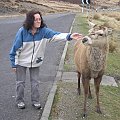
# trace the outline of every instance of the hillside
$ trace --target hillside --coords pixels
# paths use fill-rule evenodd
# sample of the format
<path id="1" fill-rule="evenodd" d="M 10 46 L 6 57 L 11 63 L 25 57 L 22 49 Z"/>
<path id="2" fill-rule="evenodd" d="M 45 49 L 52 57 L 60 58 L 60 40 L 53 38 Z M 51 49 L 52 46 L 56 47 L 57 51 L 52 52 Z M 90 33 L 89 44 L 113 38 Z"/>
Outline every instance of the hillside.
<path id="1" fill-rule="evenodd" d="M 1 0 L 0 3 L 0 15 L 6 15 L 21 14 L 25 13 L 30 10 L 35 8 L 36 9 L 40 10 L 42 13 L 43 14 L 54 13 L 58 12 L 71 11 L 76 12 L 78 9 L 78 11 L 80 10 L 80 6 L 76 4 L 72 4 L 64 2 L 60 2 L 45 0 Z"/>
<path id="2" fill-rule="evenodd" d="M 6 15 L 21 14 L 25 13 L 29 10 L 34 9 L 34 8 L 40 10 L 42 13 L 43 14 L 53 13 L 60 12 L 70 11 L 75 12 L 80 12 L 81 10 L 81 9 L 80 5 L 76 4 L 72 4 L 72 3 L 65 2 L 58 0 L 50 1 L 52 0 L 1 0 L 0 3 L 0 15 Z M 97 0 L 93 3 L 91 3 L 92 8 L 96 8 L 97 6 L 106 8 L 110 8 L 109 7 L 118 5 L 119 0 L 107 0 L 107 3 L 106 0 Z"/>

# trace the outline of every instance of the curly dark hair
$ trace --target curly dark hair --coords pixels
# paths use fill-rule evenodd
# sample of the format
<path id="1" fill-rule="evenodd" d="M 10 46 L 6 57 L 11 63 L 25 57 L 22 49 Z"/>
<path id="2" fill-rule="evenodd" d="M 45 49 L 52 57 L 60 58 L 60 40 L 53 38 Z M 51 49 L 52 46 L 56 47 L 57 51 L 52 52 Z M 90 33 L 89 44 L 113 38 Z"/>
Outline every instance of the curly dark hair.
<path id="1" fill-rule="evenodd" d="M 35 20 L 34 16 L 35 14 L 39 14 L 41 18 L 41 24 L 40 28 L 46 27 L 46 25 L 43 20 L 41 12 L 40 12 L 36 10 L 32 10 L 30 11 L 26 14 L 26 18 L 23 24 L 23 27 L 27 29 L 27 30 L 32 29 L 32 27 L 34 24 L 34 18 Z"/>

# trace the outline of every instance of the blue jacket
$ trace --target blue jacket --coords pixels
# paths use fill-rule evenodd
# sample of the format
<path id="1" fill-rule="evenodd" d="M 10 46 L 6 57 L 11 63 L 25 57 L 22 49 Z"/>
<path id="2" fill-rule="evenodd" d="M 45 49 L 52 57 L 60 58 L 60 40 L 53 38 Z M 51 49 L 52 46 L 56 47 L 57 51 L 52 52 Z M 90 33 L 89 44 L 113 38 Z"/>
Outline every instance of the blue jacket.
<path id="1" fill-rule="evenodd" d="M 9 55 L 10 55 L 10 59 L 12 67 L 17 67 L 17 65 L 23 66 L 26 67 L 37 67 L 41 65 L 43 61 L 44 55 L 46 44 L 46 43 L 51 41 L 58 40 L 62 39 L 71 40 L 70 35 L 72 34 L 68 33 L 64 33 L 56 32 L 50 29 L 45 27 L 43 28 L 39 28 L 35 34 L 33 35 L 32 36 L 31 30 L 27 30 L 23 27 L 21 27 L 18 31 L 15 38 L 14 42 Z"/>

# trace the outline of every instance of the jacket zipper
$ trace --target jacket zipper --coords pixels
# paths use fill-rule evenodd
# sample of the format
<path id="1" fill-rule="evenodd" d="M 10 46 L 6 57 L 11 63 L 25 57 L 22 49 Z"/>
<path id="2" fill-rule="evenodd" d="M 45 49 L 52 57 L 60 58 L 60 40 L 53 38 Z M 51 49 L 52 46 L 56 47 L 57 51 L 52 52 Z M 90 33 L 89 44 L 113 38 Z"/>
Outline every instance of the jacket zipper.
<path id="1" fill-rule="evenodd" d="M 34 45 L 33 48 L 33 52 L 31 60 L 31 69 L 32 67 L 32 62 L 34 54 L 35 43 L 34 38 L 34 34 L 33 37 L 33 41 Z"/>

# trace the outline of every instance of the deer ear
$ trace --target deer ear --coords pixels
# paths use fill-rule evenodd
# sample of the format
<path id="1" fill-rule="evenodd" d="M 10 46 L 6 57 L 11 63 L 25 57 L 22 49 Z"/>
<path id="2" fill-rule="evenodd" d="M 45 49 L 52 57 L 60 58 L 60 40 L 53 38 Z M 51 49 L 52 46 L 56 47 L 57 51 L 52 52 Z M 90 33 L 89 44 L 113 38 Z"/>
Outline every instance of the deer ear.
<path id="1" fill-rule="evenodd" d="M 113 33 L 113 29 L 112 28 L 108 28 L 108 35 L 112 34 Z"/>
<path id="2" fill-rule="evenodd" d="M 112 28 L 104 27 L 104 31 L 106 35 L 111 35 L 113 31 L 113 29 Z"/>

